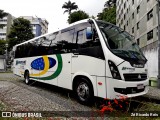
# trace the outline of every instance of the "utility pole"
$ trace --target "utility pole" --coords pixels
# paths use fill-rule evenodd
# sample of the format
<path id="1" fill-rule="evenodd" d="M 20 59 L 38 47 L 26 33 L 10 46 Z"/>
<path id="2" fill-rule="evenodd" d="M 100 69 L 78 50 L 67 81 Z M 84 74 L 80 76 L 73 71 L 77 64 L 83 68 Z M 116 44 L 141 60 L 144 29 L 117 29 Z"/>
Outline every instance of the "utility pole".
<path id="1" fill-rule="evenodd" d="M 6 43 L 5 45 L 6 49 L 6 53 L 5 57 L 6 61 L 6 71 L 7 69 L 7 64 L 8 58 L 8 54 L 7 47 L 8 49 L 8 44 Z"/>
<path id="2" fill-rule="evenodd" d="M 158 22 L 158 74 L 157 78 L 158 76 L 157 83 L 158 83 L 157 86 L 160 90 L 160 25 L 159 27 L 160 21 L 160 14 L 159 16 L 160 8 L 160 1 L 159 0 L 155 0 L 157 1 L 157 8 Z"/>

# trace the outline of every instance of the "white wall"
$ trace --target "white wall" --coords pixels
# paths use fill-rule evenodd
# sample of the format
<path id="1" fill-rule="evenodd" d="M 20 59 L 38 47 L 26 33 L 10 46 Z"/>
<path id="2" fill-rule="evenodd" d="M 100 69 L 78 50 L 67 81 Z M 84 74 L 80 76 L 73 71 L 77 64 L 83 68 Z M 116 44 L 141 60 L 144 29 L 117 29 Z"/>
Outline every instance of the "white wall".
<path id="1" fill-rule="evenodd" d="M 149 77 L 157 77 L 158 73 L 158 48 L 156 49 L 154 49 L 146 51 L 144 53 L 148 61 L 147 62 L 148 71 Z"/>
<path id="2" fill-rule="evenodd" d="M 5 66 L 4 59 L 0 59 L 0 70 L 4 70 L 5 68 Z"/>

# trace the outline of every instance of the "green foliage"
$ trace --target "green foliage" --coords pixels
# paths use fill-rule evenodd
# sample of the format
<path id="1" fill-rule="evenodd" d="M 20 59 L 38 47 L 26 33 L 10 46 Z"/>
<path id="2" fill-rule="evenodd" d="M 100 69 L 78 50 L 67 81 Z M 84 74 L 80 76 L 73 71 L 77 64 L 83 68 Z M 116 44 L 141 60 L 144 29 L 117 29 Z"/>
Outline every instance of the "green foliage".
<path id="1" fill-rule="evenodd" d="M 65 12 L 63 13 L 68 12 L 70 16 L 72 10 L 77 10 L 78 8 L 78 7 L 74 1 L 73 3 L 69 0 L 69 1 L 64 3 L 62 7 L 63 8 L 67 10 L 63 11 Z"/>
<path id="2" fill-rule="evenodd" d="M 4 40 L 0 40 L 0 55 L 1 55 L 5 54 L 5 50 L 7 48 L 5 47 L 6 41 Z"/>
<path id="3" fill-rule="evenodd" d="M 4 19 L 2 18 L 8 15 L 8 13 L 7 13 L 2 10 L 0 10 L 0 19 Z M 1 24 L 0 23 L 0 28 L 2 28 L 6 25 Z"/>
<path id="4" fill-rule="evenodd" d="M 18 18 L 13 21 L 13 25 L 11 27 L 10 32 L 8 36 L 8 41 L 9 47 L 8 45 L 9 49 L 10 50 L 11 50 L 13 46 L 20 43 L 28 40 L 33 38 L 34 36 L 32 32 L 32 28 L 30 24 L 30 21 L 27 20 L 22 18 Z"/>
<path id="5" fill-rule="evenodd" d="M 109 8 L 117 6 L 116 5 L 116 1 L 118 0 L 107 0 L 104 5 L 104 7 Z"/>
<path id="6" fill-rule="evenodd" d="M 107 9 L 109 8 L 104 8 L 103 12 L 98 14 L 97 16 L 99 20 L 103 20 L 109 22 L 113 24 L 116 24 L 116 7 L 110 7 L 112 8 Z"/>
<path id="7" fill-rule="evenodd" d="M 89 15 L 83 11 L 79 10 L 80 11 L 76 11 L 70 14 L 68 18 L 68 23 L 70 24 L 75 22 L 81 20 L 89 18 Z"/>

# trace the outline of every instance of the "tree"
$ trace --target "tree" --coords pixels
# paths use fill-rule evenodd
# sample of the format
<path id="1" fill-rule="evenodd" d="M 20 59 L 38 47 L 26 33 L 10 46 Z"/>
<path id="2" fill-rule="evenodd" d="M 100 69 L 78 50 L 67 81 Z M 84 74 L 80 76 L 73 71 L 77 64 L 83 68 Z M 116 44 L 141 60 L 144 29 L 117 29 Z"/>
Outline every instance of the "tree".
<path id="1" fill-rule="evenodd" d="M 4 45 L 6 45 L 6 41 L 4 40 L 0 40 L 0 55 L 6 54 L 5 53 L 6 46 Z"/>
<path id="2" fill-rule="evenodd" d="M 100 12 L 97 16 L 99 20 L 103 20 L 109 22 L 113 24 L 116 24 L 116 7 L 113 7 L 109 9 L 105 9 L 101 14 Z"/>
<path id="3" fill-rule="evenodd" d="M 70 24 L 75 22 L 81 20 L 89 18 L 89 15 L 83 11 L 79 10 L 80 11 L 76 11 L 70 14 L 68 18 L 68 23 Z"/>
<path id="4" fill-rule="evenodd" d="M 2 19 L 6 16 L 9 14 L 7 13 L 2 10 L 0 10 L 0 19 Z M 0 28 L 2 28 L 6 25 L 1 24 L 0 23 Z"/>
<path id="5" fill-rule="evenodd" d="M 13 25 L 11 26 L 10 33 L 8 35 L 8 44 L 9 50 L 11 50 L 13 46 L 20 43 L 28 40 L 33 38 L 34 36 L 32 32 L 32 28 L 30 24 L 30 21 L 27 20 L 22 18 L 18 18 L 13 21 Z"/>
<path id="6" fill-rule="evenodd" d="M 116 0 L 109 0 L 105 2 L 104 7 L 109 8 L 117 6 L 116 5 Z"/>
<path id="7" fill-rule="evenodd" d="M 78 8 L 78 7 L 74 1 L 73 3 L 69 0 L 69 1 L 64 3 L 62 7 L 62 8 L 67 9 L 63 12 L 65 13 L 68 12 L 70 16 L 72 10 L 77 10 Z"/>

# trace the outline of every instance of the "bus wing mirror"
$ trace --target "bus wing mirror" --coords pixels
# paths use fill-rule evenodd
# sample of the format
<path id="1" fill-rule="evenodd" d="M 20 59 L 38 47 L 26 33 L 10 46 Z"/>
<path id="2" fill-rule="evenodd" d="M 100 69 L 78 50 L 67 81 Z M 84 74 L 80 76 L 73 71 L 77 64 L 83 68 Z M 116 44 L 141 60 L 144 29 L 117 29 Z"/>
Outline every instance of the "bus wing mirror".
<path id="1" fill-rule="evenodd" d="M 92 39 L 93 33 L 91 27 L 87 27 L 86 32 L 86 39 Z"/>

